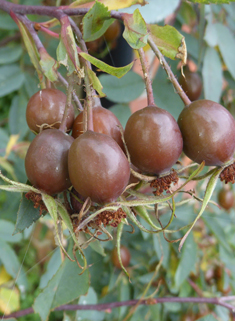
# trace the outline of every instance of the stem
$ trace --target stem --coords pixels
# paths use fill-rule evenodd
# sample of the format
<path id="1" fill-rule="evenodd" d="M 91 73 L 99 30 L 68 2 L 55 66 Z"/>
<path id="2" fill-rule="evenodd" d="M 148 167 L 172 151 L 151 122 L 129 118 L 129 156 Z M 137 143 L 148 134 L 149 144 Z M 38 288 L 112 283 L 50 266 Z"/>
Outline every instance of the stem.
<path id="1" fill-rule="evenodd" d="M 86 60 L 82 59 L 81 60 L 83 68 L 84 66 L 84 72 L 85 74 L 84 78 L 86 93 L 86 103 L 85 105 L 87 118 L 86 120 L 86 124 L 82 124 L 84 125 L 84 133 L 86 130 L 90 130 L 93 131 L 94 129 L 93 124 L 92 105 L 93 100 L 92 93 L 92 89 L 89 77 L 88 72 L 89 67 Z"/>
<path id="2" fill-rule="evenodd" d="M 67 130 L 66 123 L 68 116 L 69 109 L 70 109 L 72 104 L 71 103 L 72 99 L 73 85 L 73 76 L 72 74 L 69 78 L 68 76 L 68 80 L 67 97 L 66 104 L 63 116 L 59 129 L 60 130 L 63 132 L 67 132 L 65 131 Z"/>
<path id="3" fill-rule="evenodd" d="M 77 38 L 78 43 L 82 51 L 88 53 L 87 47 L 82 35 L 81 31 L 80 30 L 74 21 L 70 18 L 69 19 L 70 23 Z M 98 96 L 93 88 L 92 89 L 92 94 L 94 102 L 93 107 L 100 106 L 101 106 L 101 102 Z M 87 62 L 86 60 L 88 68 L 92 70 L 91 64 L 88 60 Z"/>
<path id="4" fill-rule="evenodd" d="M 44 6 L 37 6 L 21 5 L 10 2 L 4 0 L 0 0 L 0 9 L 1 9 L 6 12 L 10 13 L 10 11 L 23 15 L 26 14 L 33 14 L 52 17 L 59 19 L 59 15 L 60 17 L 62 12 L 63 13 L 69 16 L 73 16 L 84 15 L 91 9 L 89 8 L 74 8 L 64 7 L 48 6 L 50 7 Z M 122 13 L 115 11 L 110 11 L 110 13 L 111 17 L 117 19 L 121 20 L 124 18 L 123 17 Z"/>
<path id="5" fill-rule="evenodd" d="M 75 93 L 74 90 L 72 93 L 73 99 L 77 107 L 80 111 L 83 111 L 83 107 L 78 97 Z M 61 83 L 68 89 L 69 84 L 68 83 L 64 77 L 58 72 L 58 78 Z"/>
<path id="6" fill-rule="evenodd" d="M 227 297 L 223 297 L 219 298 L 218 297 L 210 298 L 188 297 L 161 297 L 163 298 L 158 298 L 138 300 L 131 300 L 119 302 L 113 302 L 100 304 L 78 305 L 62 305 L 54 309 L 54 311 L 71 311 L 84 310 L 103 311 L 112 309 L 124 306 L 135 306 L 136 304 L 143 305 L 169 303 L 189 303 L 208 304 L 219 305 L 224 307 L 231 311 L 235 315 L 235 306 L 227 303 L 225 301 L 231 300 L 235 300 L 235 297 L 228 297 L 229 299 L 227 300 Z M 30 314 L 35 313 L 32 307 L 27 309 L 18 311 L 12 313 L 8 315 L 1 316 L 0 315 L 1 319 L 14 318 L 18 318 Z"/>
<path id="7" fill-rule="evenodd" d="M 152 85 L 151 81 L 147 64 L 146 59 L 146 57 L 143 48 L 140 48 L 138 51 L 142 68 L 144 77 L 144 79 L 146 87 L 147 94 L 148 106 L 155 106 L 154 98 L 153 93 Z"/>
<path id="8" fill-rule="evenodd" d="M 38 29 L 46 33 L 52 37 L 58 39 L 59 39 L 59 34 L 56 33 L 47 28 L 43 27 L 45 26 L 40 25 L 40 29 Z"/>
<path id="9" fill-rule="evenodd" d="M 178 94 L 185 105 L 186 106 L 188 106 L 191 102 L 190 100 L 178 82 L 171 69 L 164 57 L 161 53 L 157 46 L 152 39 L 150 35 L 149 35 L 148 39 L 148 43 L 158 58 L 161 64 L 165 70 L 167 74 L 169 79 L 173 85 L 177 93 Z"/>

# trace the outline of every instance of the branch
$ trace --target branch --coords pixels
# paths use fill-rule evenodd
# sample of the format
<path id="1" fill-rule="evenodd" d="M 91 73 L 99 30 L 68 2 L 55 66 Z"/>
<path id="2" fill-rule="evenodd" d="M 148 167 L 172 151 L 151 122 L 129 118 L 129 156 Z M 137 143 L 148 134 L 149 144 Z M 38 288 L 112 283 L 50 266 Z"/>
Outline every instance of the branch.
<path id="1" fill-rule="evenodd" d="M 166 72 L 177 93 L 178 94 L 185 105 L 186 106 L 190 104 L 191 102 L 190 100 L 178 82 L 171 69 L 164 57 L 161 53 L 157 46 L 152 39 L 150 35 L 149 35 L 148 39 L 148 43 L 158 58 L 160 62 L 161 66 L 162 65 Z"/>
<path id="2" fill-rule="evenodd" d="M 145 54 L 143 48 L 140 48 L 138 51 L 142 68 L 144 77 L 144 79 L 146 87 L 147 94 L 148 106 L 155 106 L 154 98 L 153 93 L 152 85 L 151 81 L 147 64 Z"/>
<path id="3" fill-rule="evenodd" d="M 208 304 L 219 305 L 224 307 L 231 311 L 235 316 L 235 306 L 227 303 L 224 301 L 235 301 L 235 296 L 231 296 L 227 297 L 204 298 L 192 297 L 166 297 L 149 299 L 139 300 L 131 300 L 119 302 L 115 302 L 100 304 L 78 305 L 62 305 L 54 309 L 54 311 L 69 311 L 86 310 L 103 311 L 125 306 L 135 306 L 138 302 L 140 306 L 141 305 L 150 305 L 175 302 L 173 303 L 189 303 Z M 12 313 L 8 315 L 0 316 L 2 319 L 13 318 L 18 318 L 30 314 L 34 313 L 33 307 L 28 309 L 22 310 Z"/>
<path id="4" fill-rule="evenodd" d="M 53 17 L 58 19 L 61 14 L 62 13 L 63 13 L 69 16 L 82 16 L 86 14 L 90 9 L 88 8 L 69 8 L 52 6 L 48 7 L 44 6 L 36 6 L 20 5 L 9 2 L 4 0 L 0 0 L 0 9 L 8 13 L 10 13 L 10 11 L 23 15 L 28 14 L 33 14 L 45 16 Z M 111 17 L 117 19 L 122 20 L 122 13 L 114 11 L 111 11 Z"/>

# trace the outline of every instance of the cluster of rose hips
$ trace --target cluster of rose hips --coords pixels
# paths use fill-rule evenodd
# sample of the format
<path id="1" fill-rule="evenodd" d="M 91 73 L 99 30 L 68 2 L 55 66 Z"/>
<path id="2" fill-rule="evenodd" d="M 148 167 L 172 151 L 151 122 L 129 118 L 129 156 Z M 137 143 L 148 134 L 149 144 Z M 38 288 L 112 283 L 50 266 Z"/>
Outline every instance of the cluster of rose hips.
<path id="1" fill-rule="evenodd" d="M 32 142 L 28 150 L 25 161 L 26 173 L 31 184 L 37 188 L 51 195 L 55 195 L 69 189 L 72 185 L 76 191 L 84 200 L 89 197 L 91 201 L 102 205 L 116 201 L 126 188 L 130 177 L 130 167 L 122 139 L 121 124 L 112 112 L 100 106 L 93 107 L 93 115 L 94 131 L 88 130 L 84 132 L 83 111 L 74 119 L 74 111 L 71 105 L 69 109 L 66 124 L 67 132 L 73 131 L 71 136 L 60 130 L 60 124 L 64 113 L 66 102 L 66 95 L 57 89 L 42 89 L 32 96 L 28 102 L 26 118 L 30 129 L 38 134 Z M 169 112 L 154 105 L 146 107 L 132 114 L 127 122 L 124 134 L 124 138 L 131 162 L 142 174 L 149 175 L 163 176 L 168 174 L 172 167 L 178 160 L 183 150 L 188 157 L 199 164 L 204 161 L 207 166 L 221 166 L 232 160 L 235 149 L 235 121 L 231 114 L 221 105 L 209 100 L 198 100 L 185 107 L 179 116 L 178 123 Z"/>

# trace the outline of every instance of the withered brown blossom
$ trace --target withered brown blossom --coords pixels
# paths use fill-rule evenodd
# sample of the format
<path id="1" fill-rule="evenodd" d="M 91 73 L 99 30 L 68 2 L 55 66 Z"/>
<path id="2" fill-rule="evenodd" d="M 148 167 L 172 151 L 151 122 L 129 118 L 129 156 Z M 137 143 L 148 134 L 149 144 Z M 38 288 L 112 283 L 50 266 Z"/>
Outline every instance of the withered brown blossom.
<path id="1" fill-rule="evenodd" d="M 156 178 L 156 179 L 151 182 L 150 187 L 155 188 L 157 189 L 154 192 L 153 190 L 153 194 L 157 196 L 161 195 L 164 191 L 168 191 L 169 190 L 172 183 L 174 183 L 174 186 L 178 181 L 178 176 L 176 172 L 177 171 L 172 170 L 170 174 L 163 177 Z"/>
<path id="2" fill-rule="evenodd" d="M 48 212 L 47 208 L 44 203 L 42 199 L 42 198 L 41 194 L 39 194 L 31 191 L 27 193 L 26 192 L 25 197 L 29 200 L 31 200 L 34 204 L 34 208 L 38 208 L 39 206 L 39 213 L 41 216 L 44 211 Z"/>
<path id="3" fill-rule="evenodd" d="M 99 214 L 97 216 L 95 219 L 88 223 L 86 227 L 82 229 L 85 232 L 89 232 L 88 227 L 90 227 L 94 228 L 95 225 L 98 229 L 102 224 L 105 227 L 109 225 L 113 227 L 117 227 L 120 223 L 123 218 L 126 218 L 126 213 L 120 208 L 116 211 L 108 211 L 106 210 Z M 76 230 L 79 224 L 79 220 L 77 216 L 76 216 L 72 218 L 72 222 L 74 231 Z"/>
<path id="4" fill-rule="evenodd" d="M 230 165 L 223 170 L 220 175 L 220 180 L 225 182 L 226 185 L 227 183 L 230 182 L 233 184 L 235 181 L 235 163 L 234 163 Z"/>

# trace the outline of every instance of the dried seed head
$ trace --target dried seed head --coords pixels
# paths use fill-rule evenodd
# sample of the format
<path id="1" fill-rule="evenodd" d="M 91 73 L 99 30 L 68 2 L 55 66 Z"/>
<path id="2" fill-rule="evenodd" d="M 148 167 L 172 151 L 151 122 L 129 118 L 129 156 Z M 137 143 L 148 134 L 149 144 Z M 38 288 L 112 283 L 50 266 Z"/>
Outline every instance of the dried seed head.
<path id="1" fill-rule="evenodd" d="M 223 170 L 220 175 L 220 180 L 225 182 L 226 185 L 227 183 L 230 182 L 233 184 L 235 181 L 235 161 L 234 163 L 230 165 Z"/>
<path id="2" fill-rule="evenodd" d="M 168 191 L 169 190 L 172 183 L 174 183 L 174 186 L 178 181 L 178 176 L 176 172 L 177 171 L 172 170 L 170 174 L 162 177 L 157 178 L 151 182 L 150 187 L 156 188 L 155 192 L 154 190 L 153 193 L 153 194 L 157 196 L 161 195 L 164 191 Z"/>

